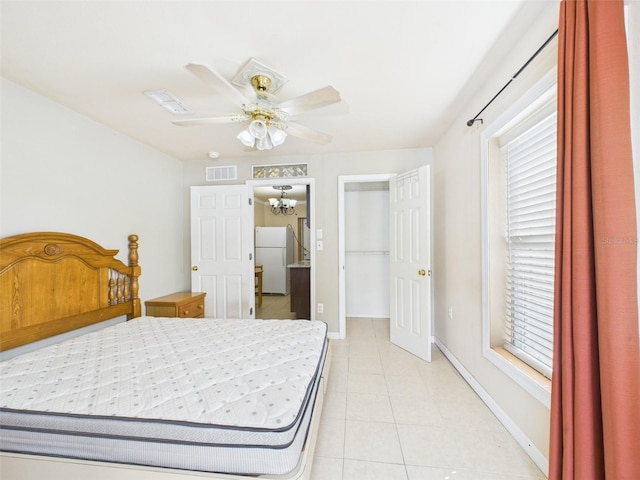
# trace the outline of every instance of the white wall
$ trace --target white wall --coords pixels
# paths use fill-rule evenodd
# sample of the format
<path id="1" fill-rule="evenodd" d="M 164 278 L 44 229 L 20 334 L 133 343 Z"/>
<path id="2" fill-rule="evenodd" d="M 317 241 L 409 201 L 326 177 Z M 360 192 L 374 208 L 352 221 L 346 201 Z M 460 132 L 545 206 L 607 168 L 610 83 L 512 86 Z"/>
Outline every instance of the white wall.
<path id="1" fill-rule="evenodd" d="M 244 159 L 227 162 L 218 161 L 219 165 L 238 165 L 238 180 L 230 182 L 205 182 L 205 167 L 211 165 L 211 161 L 191 162 L 185 163 L 183 191 L 186 203 L 184 224 L 185 246 L 185 261 L 189 263 L 189 220 L 188 203 L 189 187 L 193 185 L 217 185 L 227 183 L 241 184 L 252 177 L 251 165 L 298 163 L 308 163 L 308 176 L 315 179 L 316 197 L 315 213 L 316 224 L 311 226 L 312 229 L 322 229 L 324 250 L 316 252 L 316 303 L 324 303 L 324 313 L 316 315 L 316 319 L 324 321 L 328 324 L 330 334 L 339 332 L 338 277 L 338 225 L 337 221 L 338 199 L 338 176 L 343 175 L 400 173 L 432 163 L 432 150 L 428 148 L 370 152 L 357 152 L 334 154 L 323 154 L 306 157 L 296 156 L 282 157 L 275 161 L 266 161 L 256 152 Z"/>
<path id="2" fill-rule="evenodd" d="M 465 123 L 480 110 L 554 31 L 558 25 L 558 3 L 548 1 L 543 10 L 514 24 L 483 66 L 485 75 L 478 75 L 469 86 L 476 88 L 465 113 L 454 122 L 434 148 L 434 249 L 435 335 L 441 344 L 482 391 L 516 437 L 543 469 L 548 457 L 549 409 L 517 384 L 483 356 L 482 314 L 481 185 L 480 133 L 514 101 L 556 64 L 556 43 L 548 47 L 498 98 L 481 116 L 485 122 L 469 127 Z M 453 311 L 453 318 L 449 319 L 447 313 L 449 305 Z"/>
<path id="3" fill-rule="evenodd" d="M 0 237 L 35 231 L 57 231 L 71 233 L 86 237 L 109 249 L 119 249 L 118 258 L 127 263 L 127 236 L 132 233 L 139 234 L 139 251 L 142 274 L 140 281 L 140 298 L 144 300 L 189 287 L 183 276 L 183 226 L 182 163 L 74 112 L 61 105 L 5 79 L 0 82 L 1 107 L 0 194 Z"/>

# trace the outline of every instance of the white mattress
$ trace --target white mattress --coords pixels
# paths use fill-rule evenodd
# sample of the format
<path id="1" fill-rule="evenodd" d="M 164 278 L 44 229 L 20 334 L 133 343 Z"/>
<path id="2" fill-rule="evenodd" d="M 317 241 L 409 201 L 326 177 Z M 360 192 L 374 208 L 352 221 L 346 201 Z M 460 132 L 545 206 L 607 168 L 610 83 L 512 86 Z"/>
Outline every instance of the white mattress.
<path id="1" fill-rule="evenodd" d="M 208 471 L 249 474 L 278 474 L 288 472 L 296 466 L 306 435 L 326 350 L 326 325 L 322 322 L 303 320 L 253 320 L 185 319 L 142 317 L 0 363 L 0 450 Z"/>

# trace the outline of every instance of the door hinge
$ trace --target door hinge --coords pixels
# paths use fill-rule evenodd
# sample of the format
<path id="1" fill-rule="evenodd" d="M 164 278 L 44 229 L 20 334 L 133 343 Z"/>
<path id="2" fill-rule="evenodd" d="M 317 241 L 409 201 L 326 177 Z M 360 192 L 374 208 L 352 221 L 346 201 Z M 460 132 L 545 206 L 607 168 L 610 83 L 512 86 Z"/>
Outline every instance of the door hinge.
<path id="1" fill-rule="evenodd" d="M 248 203 L 250 207 L 252 204 L 252 199 L 250 198 L 248 198 Z"/>
<path id="2" fill-rule="evenodd" d="M 252 253 L 249 253 L 249 259 L 250 261 L 254 258 L 252 258 Z"/>

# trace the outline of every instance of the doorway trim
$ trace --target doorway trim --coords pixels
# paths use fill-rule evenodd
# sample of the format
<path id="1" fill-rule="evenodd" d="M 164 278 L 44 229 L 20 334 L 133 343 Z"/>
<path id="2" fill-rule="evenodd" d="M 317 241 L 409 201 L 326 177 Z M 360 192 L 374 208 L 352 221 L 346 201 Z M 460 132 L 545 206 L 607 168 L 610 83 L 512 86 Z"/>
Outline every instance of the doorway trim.
<path id="1" fill-rule="evenodd" d="M 315 307 L 316 303 L 316 282 L 315 219 L 316 206 L 315 195 L 315 179 L 308 177 L 286 177 L 288 178 L 266 179 L 252 179 L 245 182 L 249 189 L 249 197 L 254 208 L 255 203 L 254 192 L 254 187 L 265 186 L 292 185 L 309 185 L 308 212 L 310 225 L 310 303 L 311 307 L 310 316 L 310 320 L 315 320 L 316 311 Z M 252 208 L 251 212 L 253 225 L 255 229 L 255 218 Z M 255 238 L 252 238 L 251 243 L 254 249 Z"/>
<path id="2" fill-rule="evenodd" d="M 365 183 L 387 181 L 397 176 L 397 172 L 387 174 L 349 175 L 338 176 L 338 244 L 339 266 L 339 329 L 338 336 L 340 340 L 346 338 L 346 278 L 345 265 L 346 261 L 345 242 L 345 197 L 346 185 L 350 183 Z"/>

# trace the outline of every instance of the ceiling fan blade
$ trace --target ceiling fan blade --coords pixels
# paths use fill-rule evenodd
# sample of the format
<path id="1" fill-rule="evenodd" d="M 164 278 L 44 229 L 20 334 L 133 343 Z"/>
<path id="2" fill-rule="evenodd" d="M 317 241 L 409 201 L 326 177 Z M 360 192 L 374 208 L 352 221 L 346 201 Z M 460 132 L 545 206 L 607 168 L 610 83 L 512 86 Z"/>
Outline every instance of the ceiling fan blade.
<path id="1" fill-rule="evenodd" d="M 301 125 L 296 123 L 287 122 L 287 127 L 286 132 L 291 135 L 296 137 L 316 143 L 322 144 L 326 144 L 330 142 L 333 136 L 324 133 Z"/>
<path id="2" fill-rule="evenodd" d="M 173 120 L 172 123 L 176 125 L 182 126 L 201 125 L 210 124 L 231 123 L 245 120 L 245 118 L 242 114 L 230 113 L 232 114 L 225 113 L 220 114 L 212 114 L 205 116 L 200 115 L 198 116 L 193 116 L 186 118 L 182 116 Z"/>
<path id="3" fill-rule="evenodd" d="M 249 103 L 249 99 L 238 90 L 232 84 L 216 71 L 205 65 L 197 64 L 188 64 L 186 68 L 207 84 L 214 88 L 218 92 L 226 96 L 237 104 L 240 105 Z"/>
<path id="4" fill-rule="evenodd" d="M 295 115 L 337 103 L 341 101 L 340 93 L 334 88 L 330 86 L 325 87 L 317 90 L 289 100 L 283 101 L 276 106 L 290 115 Z"/>

